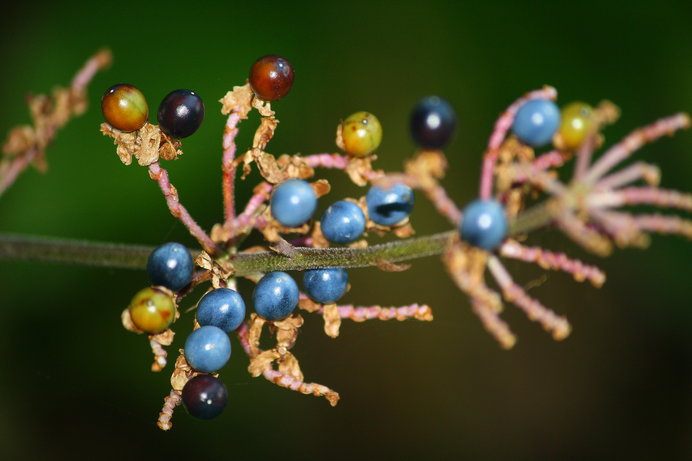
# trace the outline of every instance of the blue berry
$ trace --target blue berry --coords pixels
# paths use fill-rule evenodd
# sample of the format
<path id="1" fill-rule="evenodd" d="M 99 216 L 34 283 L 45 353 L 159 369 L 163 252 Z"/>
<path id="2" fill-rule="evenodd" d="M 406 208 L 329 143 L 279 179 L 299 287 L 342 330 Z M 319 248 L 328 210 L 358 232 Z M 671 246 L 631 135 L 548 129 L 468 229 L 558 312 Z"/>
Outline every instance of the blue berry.
<path id="1" fill-rule="evenodd" d="M 183 138 L 192 135 L 200 126 L 204 118 L 205 112 L 203 101 L 195 92 L 185 89 L 180 89 L 171 92 L 164 98 L 160 104 L 158 112 L 158 120 L 160 129 L 170 136 L 177 138 Z"/>
<path id="2" fill-rule="evenodd" d="M 268 272 L 257 284 L 253 293 L 253 299 L 255 310 L 262 318 L 269 320 L 280 320 L 285 318 L 294 310 L 298 303 L 299 297 L 299 291 L 296 283 L 292 277 L 282 271 Z"/>
<path id="3" fill-rule="evenodd" d="M 336 202 L 329 206 L 322 216 L 321 221 L 321 229 L 326 239 L 332 242 L 343 244 L 353 242 L 361 236 L 365 229 L 365 225 L 366 221 L 363 212 L 359 206 L 352 202 L 342 200 Z"/>
<path id="4" fill-rule="evenodd" d="M 198 375 L 187 382 L 183 388 L 182 393 L 182 400 L 185 408 L 191 416 L 201 419 L 212 419 L 219 415 L 225 407 L 228 399 L 228 392 L 226 387 L 221 380 L 210 375 Z"/>
<path id="5" fill-rule="evenodd" d="M 184 350 L 187 362 L 195 369 L 199 371 L 208 373 L 217 371 L 223 367 L 229 359 L 231 354 L 231 344 L 228 335 L 222 330 L 215 326 L 207 325 L 193 331 L 188 337 L 185 343 Z"/>
<path id="6" fill-rule="evenodd" d="M 411 134 L 416 144 L 423 149 L 441 149 L 447 146 L 454 134 L 457 122 L 457 117 L 451 105 L 445 100 L 435 96 L 429 96 L 421 100 L 415 107 L 412 112 L 410 120 L 410 128 Z"/>
<path id="7" fill-rule="evenodd" d="M 413 209 L 414 203 L 414 195 L 412 190 L 408 185 L 401 183 L 397 183 L 388 188 L 384 188 L 377 186 L 372 186 L 366 196 L 366 202 L 370 219 L 379 225 L 390 226 L 398 223 L 407 217 Z"/>
<path id="8" fill-rule="evenodd" d="M 219 288 L 206 293 L 201 299 L 198 304 L 196 316 L 198 322 L 201 326 L 212 325 L 222 329 L 228 333 L 238 328 L 244 319 L 246 310 L 245 304 L 239 293 L 231 289 L 225 288 Z"/>
<path id="9" fill-rule="evenodd" d="M 512 126 L 512 130 L 517 137 L 523 142 L 534 147 L 540 147 L 550 142 L 560 125 L 560 111 L 556 104 L 551 101 L 543 99 L 529 100 L 521 106 L 517 112 Z"/>
<path id="10" fill-rule="evenodd" d="M 315 269 L 305 271 L 303 280 L 304 286 L 309 296 L 315 301 L 321 303 L 333 303 L 340 299 L 346 291 L 348 280 L 348 272 L 342 268 L 329 268 L 325 269 Z"/>
<path id="11" fill-rule="evenodd" d="M 169 242 L 158 247 L 150 254 L 147 264 L 147 270 L 150 280 L 153 285 L 164 286 L 176 292 L 190 283 L 193 271 L 193 261 L 191 256 L 186 247 L 179 243 L 173 242 Z"/>
<path id="12" fill-rule="evenodd" d="M 474 201 L 467 205 L 463 211 L 463 219 L 460 227 L 461 239 L 472 245 L 488 251 L 494 250 L 503 242 L 507 235 L 508 227 L 507 218 L 503 206 L 498 202 L 494 200 L 479 200 Z"/>
<path id="13" fill-rule="evenodd" d="M 293 179 L 285 182 L 276 187 L 271 197 L 270 206 L 272 216 L 282 225 L 288 227 L 298 227 L 310 220 L 316 208 L 317 202 L 316 194 L 310 184 L 303 180 L 297 179 Z"/>

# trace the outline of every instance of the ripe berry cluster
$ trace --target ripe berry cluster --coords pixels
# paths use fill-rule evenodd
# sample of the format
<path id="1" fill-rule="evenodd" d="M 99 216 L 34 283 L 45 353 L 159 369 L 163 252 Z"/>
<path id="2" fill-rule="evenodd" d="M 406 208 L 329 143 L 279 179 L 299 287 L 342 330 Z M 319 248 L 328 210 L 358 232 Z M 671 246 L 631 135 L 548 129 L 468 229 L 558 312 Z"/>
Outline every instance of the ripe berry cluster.
<path id="1" fill-rule="evenodd" d="M 269 104 L 289 94 L 295 77 L 291 64 L 282 57 L 267 54 L 251 66 L 247 85 L 236 87 L 221 100 L 223 114 L 229 116 L 224 136 L 223 181 L 226 220 L 207 235 L 180 204 L 177 192 L 158 163 L 149 165 L 150 176 L 158 181 L 172 213 L 181 219 L 204 250 L 194 262 L 188 250 L 179 243 L 166 243 L 151 253 L 147 268 L 152 286 L 136 293 L 122 321 L 133 330 L 148 333 L 157 359 L 166 357 L 160 346 L 172 344 L 170 327 L 177 317 L 177 302 L 197 284 L 209 280 L 213 287 L 197 302 L 195 329 L 186 339 L 171 381 L 175 385 L 158 425 L 167 430 L 172 409 L 180 400 L 191 415 L 205 420 L 221 414 L 229 394 L 217 375 L 231 357 L 230 333 L 235 332 L 250 360 L 249 372 L 287 388 L 326 397 L 334 405 L 339 395 L 323 385 L 304 382 L 297 360 L 290 352 L 303 318 L 294 312 L 298 308 L 323 315 L 327 335 L 337 337 L 341 319 L 432 318 L 428 307 L 415 304 L 398 308 L 336 306 L 349 288 L 347 263 L 313 264 L 303 252 L 303 293 L 287 268 L 267 263 L 265 269 L 236 274 L 235 255 L 254 255 L 255 249 L 242 251 L 237 247 L 254 229 L 263 233 L 268 244 L 262 257 L 294 258 L 302 247 L 325 248 L 333 245 L 350 251 L 368 246 L 367 234 L 391 232 L 402 239 L 414 233 L 408 220 L 415 203 L 414 190 L 420 190 L 456 228 L 444 236 L 443 261 L 455 283 L 468 297 L 485 327 L 506 348 L 512 347 L 516 339 L 498 316 L 504 299 L 517 305 L 559 340 L 569 335 L 570 324 L 524 292 L 500 262 L 499 256 L 540 263 L 544 267 L 571 272 L 577 280 L 587 279 L 597 286 L 604 282 L 602 271 L 562 255 L 521 245 L 510 237 L 556 221 L 573 239 L 590 249 L 603 244 L 598 233 L 617 237 L 618 226 L 593 226 L 588 209 L 578 219 L 574 209 L 587 200 L 570 200 L 569 188 L 548 172 L 573 156 L 586 152 L 598 143 L 600 127 L 614 119 L 608 105 L 595 108 L 579 101 L 558 109 L 553 88 L 533 91 L 510 106 L 498 121 L 485 154 L 479 196 L 460 210 L 439 183 L 447 166 L 443 151 L 453 141 L 458 121 L 452 104 L 437 96 L 423 97 L 410 113 L 409 131 L 418 151 L 402 173 L 386 175 L 371 168 L 382 139 L 382 125 L 376 116 L 364 110 L 351 114 L 338 125 L 336 144 L 346 154 L 287 155 L 276 158 L 264 150 L 279 122 Z M 205 115 L 202 100 L 190 90 L 176 90 L 165 97 L 158 111 L 160 130 L 176 139 L 195 133 Z M 116 85 L 106 92 L 101 106 L 110 126 L 122 131 L 139 130 L 146 122 L 148 111 L 143 95 L 131 85 Z M 308 182 L 317 167 L 342 169 L 358 186 L 370 185 L 361 199 L 346 198 L 331 201 L 317 220 L 318 199 L 330 190 L 326 181 Z M 237 166 L 244 163 L 244 176 L 255 163 L 263 178 L 243 212 L 236 216 L 233 190 Z M 263 116 L 252 146 L 241 158 L 235 159 L 237 124 L 254 108 Z M 584 194 L 585 186 L 597 196 L 645 175 L 644 168 L 605 178 L 601 183 L 577 183 L 575 194 Z M 552 208 L 534 208 L 521 214 L 527 195 L 538 188 L 555 195 Z M 251 313 L 235 287 L 235 276 L 243 276 L 255 282 Z M 661 123 L 657 133 L 670 132 L 690 122 L 681 115 Z M 276 335 L 277 346 L 269 350 L 259 349 L 263 325 Z M 598 179 L 609 170 L 598 163 L 590 170 L 575 173 Z M 385 270 L 406 269 L 385 258 L 369 262 Z M 487 270 L 501 288 L 501 296 L 487 288 L 484 279 Z M 556 149 L 538 156 L 534 150 L 552 143 Z M 654 194 L 660 203 L 672 203 L 669 195 Z M 655 139 L 651 129 L 640 137 Z M 193 277 L 194 264 L 203 269 Z M 630 228 L 620 234 L 633 235 Z"/>

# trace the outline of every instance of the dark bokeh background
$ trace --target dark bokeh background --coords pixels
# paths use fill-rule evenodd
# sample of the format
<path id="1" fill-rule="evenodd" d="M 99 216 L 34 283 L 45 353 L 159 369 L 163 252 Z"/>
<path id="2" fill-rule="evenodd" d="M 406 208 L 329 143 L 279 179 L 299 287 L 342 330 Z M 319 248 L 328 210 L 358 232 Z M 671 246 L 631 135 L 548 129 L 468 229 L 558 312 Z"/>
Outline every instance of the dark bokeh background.
<path id="1" fill-rule="evenodd" d="M 151 459 L 195 456 L 242 459 L 414 458 L 523 459 L 690 459 L 692 453 L 692 311 L 690 307 L 690 244 L 679 237 L 654 238 L 651 250 L 626 250 L 603 262 L 582 253 L 555 231 L 535 235 L 534 242 L 597 262 L 608 271 L 609 282 L 600 291 L 555 273 L 531 293 L 571 319 L 575 332 L 559 344 L 510 306 L 504 315 L 520 338 L 514 351 L 502 351 L 487 334 L 435 258 L 418 262 L 408 272 L 393 274 L 367 270 L 352 271 L 353 290 L 345 300 L 358 304 L 427 302 L 434 308 L 435 322 L 346 323 L 337 341 L 323 336 L 320 319 L 309 316 L 296 349 L 307 378 L 335 387 L 343 397 L 336 409 L 316 397 L 298 395 L 247 375 L 247 360 L 238 348 L 222 375 L 231 393 L 226 412 L 214 422 L 199 422 L 178 411 L 173 432 L 161 433 L 154 424 L 168 385 L 168 374 L 151 374 L 147 341 L 120 328 L 119 313 L 146 280 L 145 273 L 0 261 L 0 456 L 4 459 Z M 275 104 L 281 124 L 269 150 L 276 153 L 333 151 L 334 127 L 340 118 L 363 108 L 377 114 L 385 129 L 379 166 L 396 170 L 413 148 L 406 129 L 408 112 L 417 99 L 432 92 L 450 99 L 460 116 L 460 131 L 449 152 L 450 174 L 445 183 L 452 197 L 463 204 L 476 192 L 481 153 L 495 118 L 519 94 L 547 83 L 558 87 L 561 101 L 612 99 L 624 110 L 620 122 L 606 131 L 610 142 L 657 117 L 692 108 L 692 10 L 689 2 L 568 2 L 513 2 L 506 5 L 469 6 L 428 0 L 414 3 L 354 2 L 327 3 L 233 2 L 201 7 L 202 2 L 22 3 L 3 11 L 0 30 L 0 98 L 3 102 L 0 133 L 28 120 L 23 97 L 27 91 L 43 92 L 68 81 L 87 56 L 103 45 L 111 46 L 116 60 L 112 68 L 96 77 L 90 91 L 91 110 L 61 131 L 48 153 L 50 172 L 45 176 L 29 170 L 0 200 L 0 231 L 147 244 L 175 240 L 194 243 L 167 211 L 157 188 L 141 167 L 120 165 L 111 142 L 98 133 L 100 93 L 111 84 L 124 81 L 137 85 L 147 96 L 152 112 L 170 89 L 193 88 L 207 101 L 207 119 L 197 134 L 185 141 L 185 157 L 168 167 L 184 203 L 206 228 L 220 218 L 219 143 L 224 120 L 215 101 L 234 85 L 244 82 L 250 62 L 270 52 L 287 56 L 296 68 L 296 83 L 289 97 Z M 692 135 L 685 133 L 645 148 L 638 156 L 661 164 L 664 186 L 690 190 Z M 412 219 L 420 235 L 443 230 L 447 226 L 421 198 Z M 508 264 L 517 280 L 524 284 L 541 277 L 542 271 L 520 263 Z M 339 175 L 327 175 L 335 186 L 332 197 L 361 195 Z M 191 315 L 181 318 L 177 347 L 190 329 Z M 242 124 L 241 147 L 249 143 L 252 121 Z M 252 183 L 240 188 L 241 200 L 248 196 Z"/>

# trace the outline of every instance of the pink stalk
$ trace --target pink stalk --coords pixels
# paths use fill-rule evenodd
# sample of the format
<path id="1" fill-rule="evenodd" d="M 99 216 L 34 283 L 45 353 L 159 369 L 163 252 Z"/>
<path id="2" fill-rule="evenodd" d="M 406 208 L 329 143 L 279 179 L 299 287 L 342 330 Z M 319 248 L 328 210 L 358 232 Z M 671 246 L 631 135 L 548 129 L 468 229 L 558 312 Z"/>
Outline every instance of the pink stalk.
<path id="1" fill-rule="evenodd" d="M 619 171 L 609 175 L 596 182 L 595 189 L 614 189 L 629 184 L 638 180 L 642 179 L 651 185 L 658 185 L 660 181 L 660 169 L 655 165 L 648 164 L 643 162 L 637 162 Z"/>
<path id="2" fill-rule="evenodd" d="M 585 180 L 591 183 L 595 182 L 604 175 L 616 165 L 627 158 L 634 152 L 642 147 L 644 144 L 652 142 L 665 135 L 671 135 L 676 131 L 680 129 L 689 127 L 690 123 L 690 119 L 688 115 L 683 113 L 679 113 L 670 117 L 660 119 L 652 124 L 636 130 L 605 152 L 601 158 L 593 164 L 590 170 L 586 173 Z"/>
<path id="3" fill-rule="evenodd" d="M 566 160 L 563 153 L 559 151 L 555 150 L 540 155 L 533 160 L 532 164 L 534 169 L 538 171 L 544 171 L 553 168 L 559 167 L 565 164 Z"/>
<path id="4" fill-rule="evenodd" d="M 424 321 L 433 321 L 432 309 L 427 305 L 412 304 L 407 306 L 397 307 L 383 307 L 379 306 L 357 307 L 353 305 L 343 305 L 337 306 L 340 318 L 346 319 L 347 318 L 357 322 L 361 322 L 372 319 L 387 320 L 395 319 L 401 321 L 412 318 Z M 317 312 L 322 314 L 324 309 L 320 307 Z"/>
<path id="5" fill-rule="evenodd" d="M 612 245 L 609 239 L 599 233 L 595 230 L 589 227 L 571 212 L 566 211 L 560 215 L 556 221 L 558 225 L 568 237 L 588 250 L 601 256 L 608 256 L 612 251 Z"/>
<path id="6" fill-rule="evenodd" d="M 435 186 L 423 189 L 424 192 L 440 214 L 447 218 L 455 227 L 461 222 L 461 213 L 458 207 L 447 194 L 446 190 L 437 183 Z"/>
<path id="7" fill-rule="evenodd" d="M 238 229 L 253 227 L 258 224 L 264 223 L 264 219 L 259 216 L 254 215 L 264 202 L 269 199 L 273 186 L 267 182 L 263 182 L 255 188 L 254 195 L 249 200 L 244 210 L 235 220 L 234 227 Z"/>
<path id="8" fill-rule="evenodd" d="M 692 240 L 692 220 L 688 220 L 675 216 L 669 216 L 657 214 L 650 214 L 644 215 L 633 216 L 633 221 L 637 228 L 643 231 L 655 232 L 661 234 L 677 234 Z"/>
<path id="9" fill-rule="evenodd" d="M 24 154 L 16 157 L 11 162 L 6 165 L 9 165 L 0 172 L 0 196 L 12 185 L 18 176 L 34 159 L 38 151 L 35 147 L 29 150 Z"/>
<path id="10" fill-rule="evenodd" d="M 110 65 L 112 58 L 111 52 L 108 50 L 102 50 L 90 58 L 74 77 L 71 85 L 74 90 L 79 91 L 83 91 L 98 70 L 102 69 Z"/>
<path id="11" fill-rule="evenodd" d="M 180 220 L 187 228 L 192 236 L 196 239 L 207 253 L 214 255 L 219 253 L 218 247 L 198 224 L 193 219 L 182 204 L 180 204 L 178 194 L 176 189 L 169 181 L 167 171 L 160 167 L 159 163 L 156 162 L 149 165 L 149 169 L 150 177 L 157 182 L 166 200 L 169 209 L 172 215 Z"/>
<path id="12" fill-rule="evenodd" d="M 495 165 L 499 156 L 499 149 L 513 123 L 517 111 L 525 102 L 535 99 L 544 99 L 555 100 L 557 96 L 557 92 L 554 87 L 546 86 L 544 88 L 532 91 L 512 103 L 498 119 L 495 124 L 494 129 L 489 140 L 488 145 L 483 161 L 480 184 L 479 196 L 483 199 L 488 199 L 492 196 L 493 180 Z"/>
<path id="13" fill-rule="evenodd" d="M 335 406 L 338 402 L 340 397 L 338 393 L 323 385 L 316 383 L 306 383 L 279 371 L 270 368 L 262 372 L 263 377 L 269 381 L 281 387 L 306 394 L 324 397 L 328 400 L 331 406 Z M 252 347 L 248 341 L 249 329 L 245 321 L 236 331 L 239 340 L 247 355 L 252 358 Z"/>
<path id="14" fill-rule="evenodd" d="M 565 318 L 557 315 L 551 310 L 543 305 L 537 300 L 531 297 L 519 286 L 513 280 L 498 258 L 494 256 L 490 256 L 488 263 L 488 268 L 502 290 L 505 298 L 516 305 L 525 312 L 528 318 L 541 324 L 546 331 L 550 332 L 555 340 L 561 340 L 567 337 L 571 331 L 571 327 Z"/>
<path id="15" fill-rule="evenodd" d="M 559 270 L 571 274 L 575 280 L 580 281 L 587 279 L 596 287 L 602 286 L 605 281 L 605 274 L 597 267 L 585 264 L 578 260 L 573 259 L 562 253 L 556 253 L 548 251 L 538 247 L 530 247 L 524 246 L 513 240 L 508 240 L 500 247 L 500 254 L 504 257 L 520 260 L 526 262 L 535 263 L 544 269 L 551 270 Z"/>
<path id="16" fill-rule="evenodd" d="M 314 168 L 318 167 L 325 168 L 342 169 L 342 170 L 347 168 L 350 160 L 348 156 L 337 154 L 315 154 L 302 157 L 307 166 Z"/>
<path id="17" fill-rule="evenodd" d="M 506 322 L 501 319 L 496 311 L 490 306 L 479 299 L 471 297 L 472 308 L 474 312 L 480 319 L 486 331 L 492 335 L 498 342 L 503 349 L 510 349 L 516 344 L 516 338 L 509 328 Z"/>
<path id="18" fill-rule="evenodd" d="M 158 341 L 150 338 L 150 344 L 152 351 L 154 355 L 154 362 L 151 367 L 152 371 L 157 372 L 162 371 L 165 367 L 167 363 L 167 352 Z"/>
<path id="19" fill-rule="evenodd" d="M 675 208 L 687 211 L 692 211 L 692 194 L 687 194 L 673 190 L 660 189 L 655 187 L 631 187 L 612 191 L 591 194 L 588 198 L 588 205 L 592 207 L 617 207 L 627 205 L 631 205 L 648 204 L 660 207 L 668 207 Z"/>
<path id="20" fill-rule="evenodd" d="M 222 180 L 224 203 L 224 208 L 225 222 L 226 226 L 230 225 L 233 221 L 235 217 L 234 186 L 236 168 L 234 164 L 236 149 L 235 139 L 238 133 L 237 125 L 240 119 L 239 113 L 234 109 L 228 117 L 224 130 L 223 143 L 222 171 L 223 173 Z"/>
<path id="21" fill-rule="evenodd" d="M 160 413 L 158 418 L 157 425 L 160 429 L 164 430 L 170 430 L 173 425 L 171 421 L 175 407 L 181 403 L 182 399 L 181 394 L 177 391 L 171 390 L 170 394 L 164 398 L 164 405 Z"/>

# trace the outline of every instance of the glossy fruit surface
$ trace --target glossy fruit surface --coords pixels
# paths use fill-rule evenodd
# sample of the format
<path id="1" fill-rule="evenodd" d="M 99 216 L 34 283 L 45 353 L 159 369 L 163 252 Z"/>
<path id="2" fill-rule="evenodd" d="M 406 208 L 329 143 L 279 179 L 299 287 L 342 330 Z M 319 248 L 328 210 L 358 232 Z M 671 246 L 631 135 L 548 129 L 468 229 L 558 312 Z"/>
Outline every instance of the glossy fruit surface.
<path id="1" fill-rule="evenodd" d="M 551 101 L 543 99 L 535 99 L 527 102 L 522 105 L 517 112 L 512 126 L 512 130 L 517 137 L 524 143 L 534 147 L 540 147 L 549 143 L 556 132 L 560 124 L 560 112 L 556 104 Z"/>
<path id="2" fill-rule="evenodd" d="M 463 216 L 460 229 L 461 239 L 472 245 L 488 251 L 496 249 L 503 242 L 507 235 L 508 225 L 506 214 L 503 206 L 498 202 L 494 200 L 479 200 L 474 201 L 467 205 L 463 212 Z"/>
<path id="3" fill-rule="evenodd" d="M 206 293 L 199 302 L 197 307 L 196 316 L 198 322 L 201 326 L 212 325 L 217 327 L 228 333 L 238 328 L 244 319 L 246 311 L 246 306 L 240 294 L 236 291 L 226 288 L 219 288 Z"/>
<path id="4" fill-rule="evenodd" d="M 269 320 L 280 320 L 285 318 L 294 310 L 298 303 L 299 299 L 299 292 L 297 284 L 292 277 L 284 272 L 278 271 L 266 273 L 257 284 L 253 293 L 253 300 L 255 311 L 263 318 Z"/>
<path id="5" fill-rule="evenodd" d="M 150 334 L 155 334 L 163 332 L 171 325 L 175 318 L 176 309 L 174 301 L 170 294 L 160 287 L 149 287 L 139 291 L 133 298 L 128 307 L 130 316 L 134 324 L 141 330 Z"/>
<path id="6" fill-rule="evenodd" d="M 190 283 L 193 271 L 193 261 L 191 256 L 186 247 L 179 243 L 173 242 L 168 242 L 158 247 L 150 254 L 147 264 L 147 270 L 150 281 L 154 285 L 164 286 L 174 291 L 178 291 Z"/>
<path id="7" fill-rule="evenodd" d="M 562 148 L 571 150 L 576 149 L 583 143 L 592 127 L 593 123 L 593 110 L 590 105 L 580 102 L 573 102 L 562 108 L 561 115 L 561 122 L 559 132 Z"/>
<path id="8" fill-rule="evenodd" d="M 415 143 L 420 147 L 424 149 L 441 149 L 447 146 L 453 137 L 457 123 L 457 117 L 451 105 L 446 101 L 436 96 L 429 96 L 421 100 L 415 107 L 412 112 L 410 119 L 410 131 Z"/>
<path id="9" fill-rule="evenodd" d="M 359 206 L 352 202 L 342 200 L 336 202 L 329 206 L 322 216 L 320 223 L 322 232 L 329 241 L 343 244 L 353 242 L 361 236 L 365 229 L 366 220 L 363 212 Z"/>
<path id="10" fill-rule="evenodd" d="M 369 218 L 377 224 L 385 226 L 390 226 L 398 223 L 407 217 L 412 211 L 414 204 L 414 194 L 412 190 L 408 185 L 401 183 L 396 183 L 386 189 L 378 186 L 372 186 L 366 196 L 366 201 Z"/>
<path id="11" fill-rule="evenodd" d="M 294 72 L 292 66 L 285 58 L 274 55 L 267 55 L 258 59 L 251 67 L 249 77 L 249 82 L 255 94 L 260 98 L 266 101 L 275 101 L 280 99 L 287 95 L 291 88 L 294 80 Z"/>
<path id="12" fill-rule="evenodd" d="M 147 121 L 149 112 L 147 103 L 144 96 L 138 88 L 128 84 L 116 84 L 108 89 L 104 94 L 102 98 L 101 105 L 103 115 L 107 123 L 119 130 L 125 132 L 129 132 L 139 130 Z"/>
<path id="13" fill-rule="evenodd" d="M 314 190 L 310 184 L 303 180 L 299 179 L 292 179 L 282 183 L 274 189 L 270 202 L 270 210 L 273 217 L 282 225 L 288 227 L 297 227 L 307 222 L 313 215 L 317 205 L 317 197 Z"/>
<path id="14" fill-rule="evenodd" d="M 182 398 L 183 404 L 188 413 L 192 416 L 199 419 L 211 419 L 216 417 L 221 414 L 227 404 L 228 396 L 228 392 L 224 383 L 219 379 L 210 375 L 198 375 L 187 382 L 183 388 L 182 393 Z"/>
<path id="15" fill-rule="evenodd" d="M 217 371 L 223 367 L 229 359 L 231 354 L 231 344 L 228 335 L 222 330 L 215 326 L 207 325 L 193 331 L 186 340 L 184 348 L 185 357 L 188 363 L 194 368 L 199 371 L 208 373 Z"/>
<path id="16" fill-rule="evenodd" d="M 171 92 L 163 99 L 159 106 L 158 115 L 158 122 L 161 129 L 168 135 L 174 138 L 183 138 L 192 135 L 200 126 L 204 119 L 205 111 L 204 104 L 200 96 L 190 90 L 184 89 L 180 89 Z"/>
<path id="17" fill-rule="evenodd" d="M 348 272 L 342 268 L 329 268 L 325 269 L 315 269 L 305 271 L 303 281 L 304 287 L 310 298 L 319 303 L 333 303 L 340 299 L 344 294 L 346 290 L 348 282 Z"/>
<path id="18" fill-rule="evenodd" d="M 382 128 L 378 119 L 374 115 L 367 112 L 361 111 L 351 115 L 342 122 L 342 136 L 344 151 L 348 154 L 354 156 L 365 156 L 374 152 L 380 145 L 382 138 Z"/>

